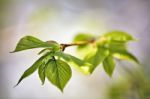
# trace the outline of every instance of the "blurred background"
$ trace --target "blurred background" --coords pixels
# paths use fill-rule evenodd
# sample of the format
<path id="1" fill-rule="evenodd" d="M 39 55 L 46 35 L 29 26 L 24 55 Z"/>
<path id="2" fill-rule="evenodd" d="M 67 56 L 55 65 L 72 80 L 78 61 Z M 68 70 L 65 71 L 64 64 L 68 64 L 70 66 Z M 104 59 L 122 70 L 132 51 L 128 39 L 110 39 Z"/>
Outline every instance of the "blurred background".
<path id="1" fill-rule="evenodd" d="M 150 65 L 150 42 L 150 0 L 0 0 L 0 99 L 150 99 Z M 20 38 L 26 35 L 31 35 L 39 38 L 44 41 L 51 40 L 55 40 L 62 43 L 67 43 L 71 42 L 73 37 L 79 32 L 87 33 L 91 33 L 99 35 L 112 30 L 120 30 L 125 31 L 129 33 L 139 40 L 136 42 L 131 42 L 129 45 L 129 49 L 140 61 L 142 65 L 138 65 L 127 61 L 118 61 L 117 65 L 112 78 L 108 77 L 103 68 L 99 66 L 91 76 L 85 76 L 73 69 L 73 74 L 71 79 L 65 88 L 64 93 L 62 93 L 54 86 L 47 81 L 43 87 L 36 72 L 31 76 L 24 80 L 20 85 L 15 88 L 13 88 L 22 74 L 35 60 L 39 58 L 37 54 L 40 49 L 32 50 L 25 51 L 16 53 L 8 53 L 15 49 L 16 44 Z M 76 55 L 74 46 L 64 51 L 71 54 Z"/>

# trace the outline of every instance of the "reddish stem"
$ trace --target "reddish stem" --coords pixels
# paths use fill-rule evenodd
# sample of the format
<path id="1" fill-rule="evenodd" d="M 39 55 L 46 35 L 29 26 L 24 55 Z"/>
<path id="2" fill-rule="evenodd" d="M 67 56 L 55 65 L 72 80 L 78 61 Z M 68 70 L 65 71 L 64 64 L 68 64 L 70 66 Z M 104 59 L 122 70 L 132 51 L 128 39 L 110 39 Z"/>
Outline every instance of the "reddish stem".
<path id="1" fill-rule="evenodd" d="M 90 43 L 94 43 L 95 41 L 95 39 L 93 39 L 89 41 L 83 41 L 74 43 L 68 44 L 61 44 L 62 51 L 64 51 L 66 47 L 73 46 L 85 45 Z"/>

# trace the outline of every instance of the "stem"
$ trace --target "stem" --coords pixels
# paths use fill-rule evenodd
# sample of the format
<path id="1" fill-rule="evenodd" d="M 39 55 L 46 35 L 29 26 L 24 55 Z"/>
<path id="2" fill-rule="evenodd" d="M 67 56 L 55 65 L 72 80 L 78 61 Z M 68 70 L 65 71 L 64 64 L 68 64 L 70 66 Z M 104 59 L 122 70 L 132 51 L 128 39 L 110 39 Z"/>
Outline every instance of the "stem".
<path id="1" fill-rule="evenodd" d="M 74 46 L 85 45 L 90 43 L 94 43 L 95 41 L 95 37 L 94 39 L 87 41 L 82 41 L 74 43 L 66 44 L 60 44 L 61 46 L 62 51 L 64 51 L 66 47 Z"/>

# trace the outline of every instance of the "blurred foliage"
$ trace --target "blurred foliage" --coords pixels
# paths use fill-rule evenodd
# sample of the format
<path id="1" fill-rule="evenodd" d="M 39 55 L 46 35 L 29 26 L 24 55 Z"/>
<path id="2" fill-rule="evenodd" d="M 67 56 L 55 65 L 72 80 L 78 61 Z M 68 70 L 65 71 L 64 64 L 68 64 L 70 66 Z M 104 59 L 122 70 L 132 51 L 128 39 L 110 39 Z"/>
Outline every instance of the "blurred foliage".
<path id="1" fill-rule="evenodd" d="M 7 15 L 8 13 L 7 9 L 8 11 L 8 7 L 11 2 L 10 0 L 0 0 L 0 28 L 1 28 L 7 25 L 8 21 L 7 21 L 9 16 Z M 4 21 L 5 19 L 5 23 Z"/>
<path id="2" fill-rule="evenodd" d="M 54 9 L 52 9 L 48 7 L 42 7 L 40 8 L 39 9 L 39 10 L 32 12 L 33 13 L 29 16 L 28 20 L 31 24 L 34 23 L 35 25 L 40 27 L 41 26 L 45 24 L 47 24 L 47 23 L 50 19 L 52 21 L 53 18 L 53 21 L 56 16 L 54 15 L 56 14 Z"/>
<path id="3" fill-rule="evenodd" d="M 123 80 L 118 80 L 111 85 L 109 89 L 108 87 L 108 92 L 106 96 L 108 96 L 108 99 L 150 99 L 150 78 L 145 76 L 144 73 L 143 73 L 141 68 L 128 68 L 124 66 L 124 69 L 122 66 L 122 69 L 125 73 L 125 75 L 123 75 Z"/>

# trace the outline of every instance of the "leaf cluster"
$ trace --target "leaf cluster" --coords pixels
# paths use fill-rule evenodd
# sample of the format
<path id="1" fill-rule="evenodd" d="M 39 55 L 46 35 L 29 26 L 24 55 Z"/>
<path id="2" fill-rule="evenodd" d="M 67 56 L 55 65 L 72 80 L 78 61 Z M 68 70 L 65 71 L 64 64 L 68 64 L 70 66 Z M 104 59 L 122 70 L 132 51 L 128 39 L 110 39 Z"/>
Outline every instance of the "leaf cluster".
<path id="1" fill-rule="evenodd" d="M 64 52 L 64 48 L 62 48 L 62 44 L 59 44 L 55 41 L 49 41 L 45 42 L 36 38 L 32 36 L 26 36 L 20 39 L 20 40 L 17 45 L 15 50 L 12 52 L 16 52 L 30 49 L 39 48 L 43 48 L 39 53 L 41 56 L 34 64 L 25 71 L 21 77 L 16 85 L 17 85 L 25 78 L 29 76 L 35 72 L 37 70 L 42 84 L 44 84 L 46 78 L 54 85 L 58 88 L 63 92 L 63 90 L 67 83 L 70 79 L 72 75 L 71 66 L 74 66 L 84 74 L 92 74 L 96 67 L 102 64 L 105 71 L 111 77 L 115 68 L 115 58 L 122 60 L 130 60 L 135 62 L 138 63 L 138 61 L 134 55 L 130 53 L 127 49 L 127 43 L 130 41 L 136 40 L 130 35 L 122 31 L 112 31 L 99 36 L 95 36 L 93 35 L 80 33 L 75 36 L 73 42 L 75 44 L 71 44 L 77 46 L 77 52 L 80 54 L 81 58 L 78 58 Z M 85 42 L 87 43 L 82 43 Z"/>

